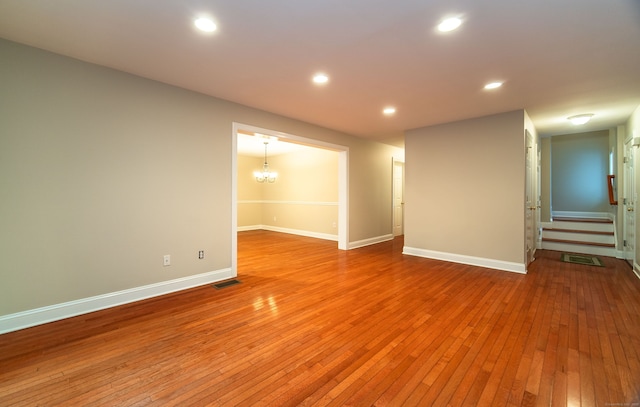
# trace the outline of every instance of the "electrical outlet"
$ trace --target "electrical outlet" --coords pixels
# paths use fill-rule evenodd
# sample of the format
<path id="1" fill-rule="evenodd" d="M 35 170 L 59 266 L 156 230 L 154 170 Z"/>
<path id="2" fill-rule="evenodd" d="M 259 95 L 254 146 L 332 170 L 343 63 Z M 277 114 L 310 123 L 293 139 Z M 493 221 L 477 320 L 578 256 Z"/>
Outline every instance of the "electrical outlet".
<path id="1" fill-rule="evenodd" d="M 164 255 L 163 260 L 163 266 L 170 266 L 171 264 L 171 262 L 170 255 Z"/>
<path id="2" fill-rule="evenodd" d="M 275 222 L 277 221 L 276 216 L 273 217 L 273 218 L 274 223 Z"/>
<path id="3" fill-rule="evenodd" d="M 335 222 L 333 222 L 332 227 L 335 228 L 337 227 L 337 223 Z"/>
<path id="4" fill-rule="evenodd" d="M 200 250 L 198 253 L 198 258 L 200 259 L 204 259 L 204 250 Z"/>

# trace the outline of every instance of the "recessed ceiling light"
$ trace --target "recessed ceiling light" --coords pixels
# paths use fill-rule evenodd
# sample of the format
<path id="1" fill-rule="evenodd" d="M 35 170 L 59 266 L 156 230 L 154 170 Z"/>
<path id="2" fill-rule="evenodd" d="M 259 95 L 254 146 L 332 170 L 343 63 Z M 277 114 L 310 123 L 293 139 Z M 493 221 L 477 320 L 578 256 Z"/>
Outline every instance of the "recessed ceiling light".
<path id="1" fill-rule="evenodd" d="M 329 79 L 327 75 L 326 74 L 318 73 L 320 74 L 316 74 L 313 78 L 313 82 L 317 84 L 323 84 L 327 83 Z"/>
<path id="2" fill-rule="evenodd" d="M 209 18 L 201 17 L 203 18 L 199 18 L 194 21 L 194 25 L 200 30 L 204 32 L 212 32 L 216 30 L 217 28 L 216 24 L 210 19 Z"/>
<path id="3" fill-rule="evenodd" d="M 579 114 L 581 115 L 577 115 L 566 118 L 569 120 L 575 125 L 579 125 L 586 124 L 593 116 L 593 114 Z"/>
<path id="4" fill-rule="evenodd" d="M 502 86 L 503 84 L 503 82 L 497 81 L 486 84 L 484 87 L 484 89 L 490 90 L 492 89 L 496 89 Z"/>
<path id="5" fill-rule="evenodd" d="M 442 21 L 437 27 L 440 32 L 449 32 L 459 28 L 462 23 L 461 19 L 457 17 L 451 17 L 453 18 L 448 18 Z"/>
<path id="6" fill-rule="evenodd" d="M 387 107 L 383 109 L 383 114 L 386 115 L 393 115 L 396 111 L 397 110 L 393 107 Z"/>

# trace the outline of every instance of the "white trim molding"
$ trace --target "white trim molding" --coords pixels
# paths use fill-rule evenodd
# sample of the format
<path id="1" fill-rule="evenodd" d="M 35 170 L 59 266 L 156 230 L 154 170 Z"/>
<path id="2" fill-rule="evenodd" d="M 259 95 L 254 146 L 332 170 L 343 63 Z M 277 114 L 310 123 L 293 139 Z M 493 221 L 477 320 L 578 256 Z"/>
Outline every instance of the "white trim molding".
<path id="1" fill-rule="evenodd" d="M 333 241 L 338 241 L 338 235 L 315 232 L 278 227 L 267 225 L 253 225 L 249 226 L 237 227 L 237 232 L 259 230 L 266 230 L 270 231 L 290 234 Z M 355 249 L 391 240 L 394 238 L 393 234 L 389 234 L 380 236 L 349 243 L 347 250 Z"/>
<path id="2" fill-rule="evenodd" d="M 334 241 L 338 241 L 338 235 L 302 230 L 286 228 L 278 227 L 267 225 L 253 225 L 247 226 L 238 227 L 237 230 L 239 232 L 257 230 L 265 230 L 296 235 L 320 239 Z"/>
<path id="3" fill-rule="evenodd" d="M 353 249 L 371 245 L 391 240 L 394 238 L 393 234 L 384 235 L 352 242 L 349 243 L 349 249 Z"/>
<path id="4" fill-rule="evenodd" d="M 311 201 L 293 201 L 263 200 L 237 200 L 238 204 L 275 204 L 298 205 L 305 205 L 328 206 L 337 206 L 340 204 L 337 202 L 333 202 Z"/>
<path id="5" fill-rule="evenodd" d="M 499 260 L 476 257 L 451 253 L 448 253 L 404 246 L 403 249 L 403 254 L 433 259 L 488 268 L 504 271 L 526 274 L 526 265 L 523 263 L 508 262 Z"/>
<path id="6" fill-rule="evenodd" d="M 260 229 L 276 232 L 291 234 L 308 237 L 316 238 L 326 240 L 334 241 L 338 242 L 338 235 L 316 232 L 301 230 L 278 227 L 266 225 L 261 225 Z"/>
<path id="7" fill-rule="evenodd" d="M 613 215 L 609 213 L 605 212 L 588 212 L 566 211 L 552 211 L 552 219 L 555 217 L 581 218 L 590 219 L 606 219 L 613 220 Z"/>
<path id="8" fill-rule="evenodd" d="M 320 233 L 302 230 L 284 228 L 265 225 L 253 225 L 249 226 L 237 227 L 238 232 L 257 230 L 265 230 L 302 236 L 334 241 L 338 241 L 338 236 L 333 234 Z M 353 242 L 349 242 L 347 250 L 354 249 L 388 241 L 394 238 L 393 234 L 388 234 Z"/>
<path id="9" fill-rule="evenodd" d="M 0 316 L 0 334 L 19 330 L 88 313 L 171 293 L 235 277 L 237 275 L 229 268 L 152 284 L 125 290 L 67 302 L 7 315 Z"/>
<path id="10" fill-rule="evenodd" d="M 348 250 L 349 234 L 349 151 L 349 147 L 285 133 L 278 131 L 241 123 L 233 122 L 232 127 L 232 141 L 233 145 L 232 152 L 232 217 L 231 221 L 232 229 L 232 269 L 237 268 L 237 215 L 238 200 L 237 195 L 237 131 L 242 130 L 277 137 L 286 141 L 292 141 L 312 147 L 331 150 L 338 152 L 338 225 L 338 249 L 343 250 Z M 312 205 L 336 205 L 332 202 L 313 202 Z M 302 201 L 281 201 L 277 203 L 301 204 Z M 245 201 L 245 203 L 258 203 L 263 201 Z"/>

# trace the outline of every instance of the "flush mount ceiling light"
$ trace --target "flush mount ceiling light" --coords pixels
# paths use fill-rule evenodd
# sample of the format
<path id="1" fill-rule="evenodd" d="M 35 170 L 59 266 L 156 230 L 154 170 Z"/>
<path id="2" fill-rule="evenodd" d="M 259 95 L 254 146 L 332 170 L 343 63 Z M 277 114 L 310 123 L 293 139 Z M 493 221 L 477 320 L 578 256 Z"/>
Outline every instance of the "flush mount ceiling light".
<path id="1" fill-rule="evenodd" d="M 393 107 L 387 107 L 383 109 L 383 114 L 388 116 L 393 115 L 396 111 L 397 110 Z"/>
<path id="2" fill-rule="evenodd" d="M 204 32 L 208 32 L 209 33 L 215 31 L 217 28 L 216 24 L 210 19 L 209 18 L 201 17 L 203 18 L 199 18 L 194 21 L 194 25 L 200 30 Z"/>
<path id="3" fill-rule="evenodd" d="M 461 19 L 457 17 L 451 17 L 453 18 L 448 18 L 442 21 L 437 27 L 438 31 L 443 32 L 449 32 L 459 28 L 462 23 Z"/>
<path id="4" fill-rule="evenodd" d="M 502 86 L 504 82 L 498 81 L 494 81 L 496 82 L 492 82 L 485 85 L 484 88 L 485 89 L 489 90 L 496 89 Z"/>
<path id="5" fill-rule="evenodd" d="M 593 114 L 581 114 L 579 115 L 575 115 L 567 118 L 571 123 L 575 125 L 579 125 L 586 124 L 593 116 Z"/>
<path id="6" fill-rule="evenodd" d="M 313 80 L 314 83 L 319 84 L 323 84 L 327 83 L 329 79 L 327 75 L 322 73 L 317 73 L 319 74 L 314 75 Z"/>

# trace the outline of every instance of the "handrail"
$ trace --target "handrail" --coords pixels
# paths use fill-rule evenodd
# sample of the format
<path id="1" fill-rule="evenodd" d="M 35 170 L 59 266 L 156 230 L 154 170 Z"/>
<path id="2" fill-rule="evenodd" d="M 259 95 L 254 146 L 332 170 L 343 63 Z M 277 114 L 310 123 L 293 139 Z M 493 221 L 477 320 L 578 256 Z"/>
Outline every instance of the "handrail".
<path id="1" fill-rule="evenodd" d="M 614 198 L 614 183 L 615 175 L 607 175 L 608 192 L 610 205 L 618 205 L 618 201 Z"/>

